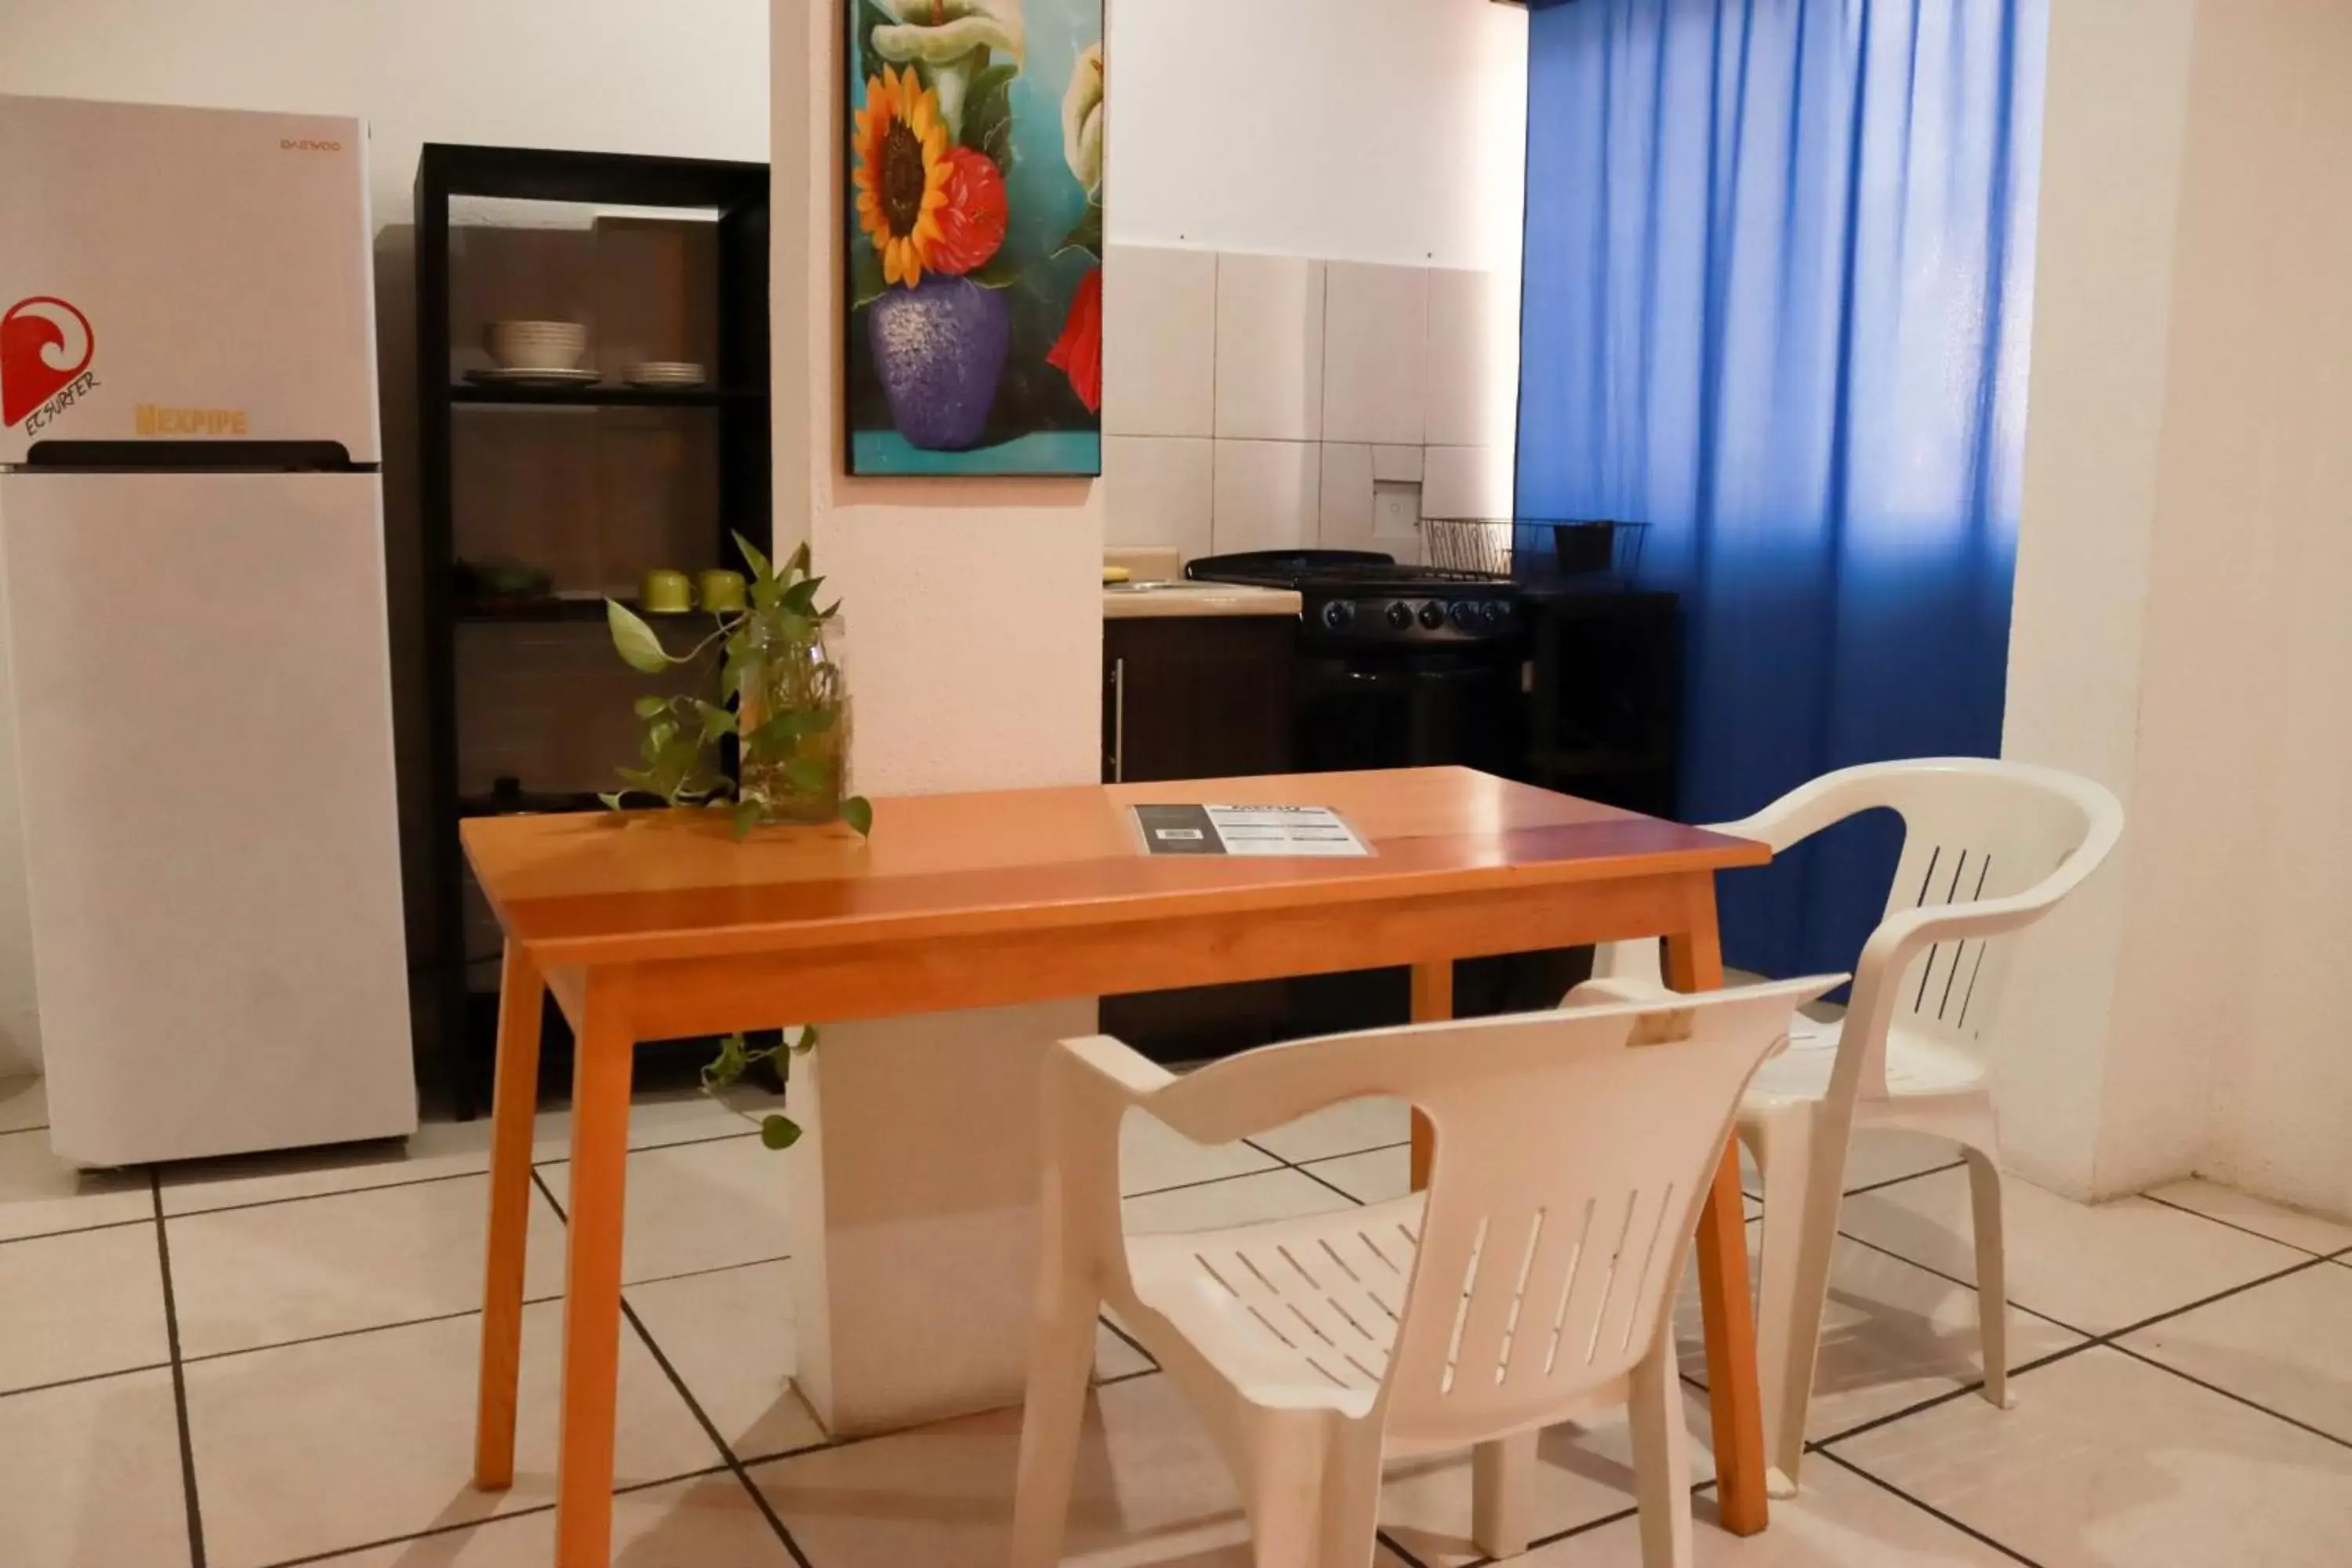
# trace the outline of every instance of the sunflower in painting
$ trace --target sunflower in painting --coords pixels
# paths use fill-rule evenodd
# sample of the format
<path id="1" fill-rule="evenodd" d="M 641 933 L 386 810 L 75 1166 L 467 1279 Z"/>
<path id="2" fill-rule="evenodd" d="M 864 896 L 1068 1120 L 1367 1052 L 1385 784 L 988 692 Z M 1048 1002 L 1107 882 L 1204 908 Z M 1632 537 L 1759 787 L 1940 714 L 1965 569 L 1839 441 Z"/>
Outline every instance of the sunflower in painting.
<path id="1" fill-rule="evenodd" d="M 858 221 L 882 260 L 886 282 L 913 287 L 920 283 L 925 269 L 933 266 L 931 248 L 941 237 L 940 209 L 947 203 L 955 164 L 950 157 L 950 139 L 933 91 L 922 86 L 912 66 L 900 73 L 887 67 L 867 83 L 865 107 L 856 114 L 854 184 Z"/>

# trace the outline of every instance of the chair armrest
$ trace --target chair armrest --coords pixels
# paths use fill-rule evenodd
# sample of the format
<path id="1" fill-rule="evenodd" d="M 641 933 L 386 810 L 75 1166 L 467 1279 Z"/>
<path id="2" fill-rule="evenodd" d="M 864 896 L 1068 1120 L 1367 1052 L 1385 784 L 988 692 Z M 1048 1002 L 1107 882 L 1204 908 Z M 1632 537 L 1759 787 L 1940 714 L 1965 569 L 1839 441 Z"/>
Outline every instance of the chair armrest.
<path id="1" fill-rule="evenodd" d="M 1059 1041 L 1060 1058 L 1081 1068 L 1102 1082 L 1102 1086 L 1130 1100 L 1144 1098 L 1176 1081 L 1176 1075 L 1113 1037 L 1098 1036 Z"/>

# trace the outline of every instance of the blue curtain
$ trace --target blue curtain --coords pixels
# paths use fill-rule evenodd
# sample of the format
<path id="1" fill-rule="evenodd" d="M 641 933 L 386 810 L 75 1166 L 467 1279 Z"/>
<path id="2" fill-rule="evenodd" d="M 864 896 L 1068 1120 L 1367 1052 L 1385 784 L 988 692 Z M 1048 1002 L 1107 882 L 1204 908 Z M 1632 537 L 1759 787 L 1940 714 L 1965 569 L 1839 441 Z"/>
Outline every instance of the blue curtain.
<path id="1" fill-rule="evenodd" d="M 1685 595 L 1684 816 L 1701 822 L 1745 815 L 1812 775 L 1863 760 L 1999 752 L 2023 435 L 2047 0 L 1575 0 L 1532 15 L 1517 510 L 1521 517 L 1646 521 L 1641 576 Z M 1897 841 L 1889 822 L 1842 830 L 1771 870 L 1726 880 L 1724 926 L 1731 963 L 1779 973 L 1849 965 L 1883 908 Z"/>

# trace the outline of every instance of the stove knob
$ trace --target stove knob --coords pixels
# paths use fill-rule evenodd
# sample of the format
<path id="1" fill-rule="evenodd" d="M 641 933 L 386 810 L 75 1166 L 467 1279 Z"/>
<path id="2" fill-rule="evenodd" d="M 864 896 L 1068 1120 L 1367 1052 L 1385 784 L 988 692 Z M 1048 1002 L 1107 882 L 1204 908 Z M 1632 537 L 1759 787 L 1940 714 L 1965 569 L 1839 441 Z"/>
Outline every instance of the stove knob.
<path id="1" fill-rule="evenodd" d="M 1439 602 L 1432 601 L 1423 605 L 1419 613 L 1420 623 L 1426 630 L 1434 631 L 1442 628 L 1445 623 L 1446 616 L 1445 606 Z"/>
<path id="2" fill-rule="evenodd" d="M 1390 626 L 1396 631 L 1402 632 L 1409 630 L 1413 623 L 1413 612 L 1410 605 L 1402 602 L 1392 602 L 1386 611 L 1386 618 Z"/>
<path id="3" fill-rule="evenodd" d="M 1510 607 L 1504 601 L 1488 601 L 1483 607 L 1483 621 L 1489 629 L 1502 629 L 1510 620 Z"/>
<path id="4" fill-rule="evenodd" d="M 1327 629 L 1335 632 L 1344 632 L 1351 628 L 1356 619 L 1356 605 L 1349 600 L 1333 600 L 1325 604 L 1321 612 L 1321 622 Z"/>
<path id="5" fill-rule="evenodd" d="M 1455 629 L 1465 632 L 1475 630 L 1479 621 L 1480 606 L 1474 602 L 1465 600 L 1454 602 L 1451 609 L 1449 617 Z"/>

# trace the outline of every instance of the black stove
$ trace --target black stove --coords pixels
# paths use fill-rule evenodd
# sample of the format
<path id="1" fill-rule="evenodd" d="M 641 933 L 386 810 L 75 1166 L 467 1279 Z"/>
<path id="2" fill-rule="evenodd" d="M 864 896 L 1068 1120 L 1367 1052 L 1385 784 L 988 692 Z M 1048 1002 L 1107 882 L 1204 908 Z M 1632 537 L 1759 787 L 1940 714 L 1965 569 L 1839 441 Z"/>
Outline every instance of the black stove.
<path id="1" fill-rule="evenodd" d="M 1302 640 L 1307 649 L 1373 648 L 1498 649 L 1514 642 L 1521 633 L 1517 590 L 1508 577 L 1475 572 L 1401 564 L 1389 555 L 1365 552 L 1306 550 L 1239 553 L 1202 558 L 1186 566 L 1189 579 L 1293 590 L 1302 595 Z"/>

